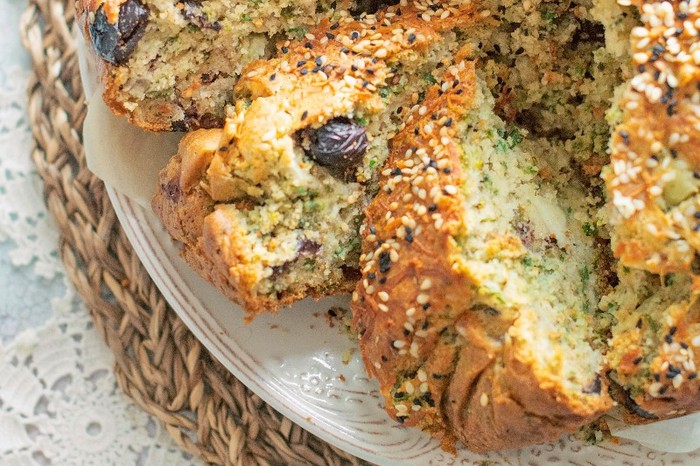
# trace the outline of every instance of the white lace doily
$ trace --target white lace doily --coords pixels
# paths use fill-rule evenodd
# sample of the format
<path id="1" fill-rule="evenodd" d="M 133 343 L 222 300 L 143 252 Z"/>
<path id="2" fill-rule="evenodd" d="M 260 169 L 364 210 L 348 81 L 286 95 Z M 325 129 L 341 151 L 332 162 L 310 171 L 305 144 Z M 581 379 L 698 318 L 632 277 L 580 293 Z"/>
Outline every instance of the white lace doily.
<path id="1" fill-rule="evenodd" d="M 87 311 L 68 283 L 57 253 L 58 235 L 43 204 L 41 183 L 30 159 L 31 136 L 25 111 L 25 90 L 29 73 L 29 61 L 20 44 L 17 26 L 26 2 L 18 0 L 0 0 L 0 58 L 0 462 L 3 466 L 48 465 L 72 466 L 77 465 L 194 465 L 202 462 L 183 454 L 155 420 L 143 412 L 118 390 L 112 372 L 113 358 L 93 327 Z"/>

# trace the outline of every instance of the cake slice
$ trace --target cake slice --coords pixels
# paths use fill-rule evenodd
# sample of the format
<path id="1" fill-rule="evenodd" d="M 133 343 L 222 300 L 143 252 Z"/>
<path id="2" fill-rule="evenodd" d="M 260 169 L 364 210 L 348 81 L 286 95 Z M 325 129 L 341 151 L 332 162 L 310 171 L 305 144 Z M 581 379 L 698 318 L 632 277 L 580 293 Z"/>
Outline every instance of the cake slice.
<path id="1" fill-rule="evenodd" d="M 222 127 L 226 114 L 226 106 L 235 100 L 232 90 L 246 65 L 259 58 L 272 56 L 277 41 L 287 39 L 302 39 L 324 18 L 346 18 L 359 6 L 353 0 L 271 0 L 267 1 L 253 0 L 79 0 L 77 4 L 86 37 L 98 63 L 105 103 L 118 115 L 124 115 L 137 126 L 154 131 L 185 131 L 200 128 Z M 369 2 L 360 6 L 369 7 Z"/>
<path id="2" fill-rule="evenodd" d="M 608 210 L 613 253 L 619 259 L 618 272 L 620 282 L 613 293 L 601 302 L 601 308 L 614 318 L 607 361 L 618 401 L 627 408 L 626 419 L 630 422 L 646 422 L 682 415 L 700 409 L 700 383 L 697 379 L 697 367 L 700 361 L 700 313 L 698 294 L 700 283 L 700 44 L 696 27 L 700 18 L 697 6 L 687 10 L 683 3 L 644 3 L 633 0 L 632 5 L 645 13 L 631 35 L 631 48 L 635 66 L 635 76 L 631 79 L 619 104 L 620 121 L 613 134 L 611 163 L 604 172 L 609 202 Z"/>
<path id="3" fill-rule="evenodd" d="M 612 406 L 603 372 L 604 360 L 593 327 L 599 294 L 596 265 L 602 256 L 596 241 L 585 233 L 584 223 L 592 217 L 585 185 L 561 172 L 547 178 L 538 173 L 542 143 L 523 135 L 515 139 L 512 131 L 494 112 L 495 101 L 476 72 L 474 61 L 453 65 L 408 119 L 405 128 L 392 140 L 390 156 L 382 173 L 381 190 L 368 208 L 362 231 L 363 254 L 360 258 L 362 279 L 353 296 L 354 325 L 360 336 L 360 346 L 367 369 L 380 383 L 388 413 L 404 424 L 417 426 L 443 439 L 443 446 L 452 447 L 457 439 L 472 451 L 509 449 L 554 439 L 596 419 Z"/>
<path id="4" fill-rule="evenodd" d="M 354 288 L 361 246 L 358 231 L 365 207 L 378 189 L 376 176 L 388 153 L 387 144 L 431 80 L 423 79 L 450 62 L 456 39 L 455 29 L 480 21 L 488 22 L 475 6 L 447 2 L 427 11 L 420 2 L 397 6 L 355 19 L 346 18 L 337 22 L 324 21 L 309 37 L 282 45 L 279 58 L 255 62 L 247 67 L 234 92 L 240 97 L 222 129 L 194 132 L 183 139 L 178 154 L 161 173 L 159 188 L 152 205 L 172 236 L 183 243 L 183 256 L 199 272 L 246 309 L 251 317 L 262 310 L 275 310 L 305 296 L 318 297 Z"/>

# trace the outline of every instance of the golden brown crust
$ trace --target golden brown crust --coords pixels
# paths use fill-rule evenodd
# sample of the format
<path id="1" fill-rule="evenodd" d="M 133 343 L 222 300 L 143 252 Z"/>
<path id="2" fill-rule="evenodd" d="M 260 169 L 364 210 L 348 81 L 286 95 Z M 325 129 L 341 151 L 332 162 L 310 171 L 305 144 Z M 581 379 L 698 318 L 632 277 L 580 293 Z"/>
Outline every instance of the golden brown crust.
<path id="1" fill-rule="evenodd" d="M 319 298 L 327 294 L 327 290 L 314 289 L 268 297 L 254 294 L 251 284 L 258 281 L 261 270 L 252 263 L 248 254 L 250 247 L 239 234 L 239 229 L 229 221 L 225 209 L 236 208 L 228 205 L 217 206 L 201 184 L 201 178 L 220 142 L 222 130 L 199 130 L 186 135 L 180 143 L 178 153 L 160 173 L 158 189 L 152 200 L 152 208 L 173 238 L 182 243 L 181 255 L 194 270 L 217 287 L 228 298 L 238 303 L 252 316 L 264 310 L 274 311 L 306 297 Z M 349 283 L 333 292 L 349 292 L 353 287 Z M 222 253 L 236 257 L 221 257 Z"/>
<path id="2" fill-rule="evenodd" d="M 325 21 L 304 40 L 280 46 L 281 58 L 254 62 L 245 69 L 237 88 L 237 94 L 251 98 L 252 102 L 240 101 L 222 130 L 199 131 L 186 136 L 181 143 L 178 154 L 161 173 L 160 188 L 153 201 L 154 210 L 175 239 L 184 242 L 183 255 L 193 267 L 253 315 L 264 310 L 273 311 L 308 295 L 318 297 L 336 292 L 349 291 L 355 286 L 348 280 L 328 284 L 323 288 L 298 287 L 297 291 L 263 296 L 255 292 L 254 286 L 269 275 L 268 267 L 253 254 L 254 246 L 243 232 L 237 210 L 265 193 L 262 186 L 270 180 L 303 171 L 310 162 L 295 156 L 296 133 L 302 128 L 321 125 L 338 116 L 347 117 L 360 108 L 370 116 L 384 106 L 377 89 L 394 75 L 390 63 L 413 54 L 425 53 L 431 43 L 443 40 L 439 32 L 476 18 L 475 7 L 450 8 L 444 19 L 431 22 L 421 18 L 419 6 L 413 5 L 405 7 L 395 7 L 355 20 L 347 17 L 335 25 Z"/>
<path id="3" fill-rule="evenodd" d="M 690 177 L 688 185 L 694 185 L 700 169 L 700 52 L 696 22 L 700 20 L 700 11 L 683 13 L 681 7 L 685 3 L 646 3 L 636 0 L 630 3 L 650 13 L 642 18 L 642 25 L 632 31 L 632 49 L 637 73 L 631 81 L 620 104 L 624 119 L 613 134 L 611 164 L 604 176 L 613 208 L 613 251 L 625 266 L 641 269 L 660 275 L 677 272 L 697 274 L 694 255 L 700 248 L 700 230 L 698 226 L 697 205 L 682 203 L 686 195 L 694 194 L 697 189 L 689 189 L 677 200 L 672 186 L 683 173 Z"/>
<path id="4" fill-rule="evenodd" d="M 603 381 L 598 393 L 571 395 L 553 375 L 535 372 L 534 364 L 523 349 L 528 343 L 515 332 L 513 318 L 476 304 L 474 288 L 477 279 L 463 264 L 455 238 L 466 226 L 465 200 L 459 188 L 464 182 L 453 122 L 462 119 L 474 106 L 476 80 L 474 64 L 462 62 L 449 69 L 441 84 L 431 89 L 422 104 L 407 121 L 406 127 L 392 142 L 391 155 L 383 173 L 382 190 L 367 210 L 367 226 L 363 232 L 362 280 L 353 297 L 354 326 L 358 330 L 363 358 L 370 374 L 379 380 L 387 411 L 395 418 L 409 425 L 416 425 L 443 439 L 443 444 L 449 447 L 457 438 L 474 452 L 510 448 L 553 439 L 595 419 L 610 407 Z M 499 248 L 513 248 L 513 238 L 503 237 Z M 524 309 L 519 319 L 532 318 Z"/>
<path id="5" fill-rule="evenodd" d="M 244 70 L 234 92 L 242 98 L 237 104 L 235 114 L 227 120 L 224 130 L 227 147 L 215 155 L 207 174 L 212 196 L 218 200 L 227 200 L 244 195 L 257 196 L 260 182 L 275 174 L 284 163 L 271 163 L 270 151 L 287 151 L 299 129 L 321 126 L 335 117 L 349 117 L 360 108 L 369 117 L 384 107 L 378 88 L 386 85 L 395 74 L 391 66 L 414 60 L 413 55 L 425 54 L 430 45 L 443 40 L 441 33 L 480 19 L 475 5 L 453 7 L 446 3 L 444 18 L 427 21 L 421 17 L 422 5 L 417 1 L 406 6 L 391 7 L 374 15 L 363 15 L 360 20 L 345 18 L 333 25 L 326 19 L 303 40 L 281 44 L 279 58 L 253 62 Z M 251 102 L 249 107 L 244 100 L 246 96 Z"/>
<path id="6" fill-rule="evenodd" d="M 700 383 L 697 378 L 693 341 L 700 345 L 700 317 L 697 301 L 700 282 L 700 199 L 697 194 L 700 176 L 700 48 L 697 29 L 700 13 L 696 8 L 688 9 L 683 2 L 649 3 L 636 0 L 629 2 L 642 12 L 641 25 L 632 31 L 631 44 L 636 74 L 631 81 L 620 104 L 623 116 L 612 137 L 611 165 L 604 174 L 611 206 L 612 241 L 613 251 L 621 266 L 644 270 L 661 276 L 660 280 L 672 273 L 691 275 L 691 298 L 677 302 L 665 311 L 666 321 L 650 322 L 639 314 L 639 324 L 613 336 L 611 352 L 617 356 L 610 377 L 615 381 L 617 398 L 627 408 L 626 421 L 636 423 L 674 417 L 700 409 Z M 661 326 L 658 347 L 649 355 L 649 325 Z"/>

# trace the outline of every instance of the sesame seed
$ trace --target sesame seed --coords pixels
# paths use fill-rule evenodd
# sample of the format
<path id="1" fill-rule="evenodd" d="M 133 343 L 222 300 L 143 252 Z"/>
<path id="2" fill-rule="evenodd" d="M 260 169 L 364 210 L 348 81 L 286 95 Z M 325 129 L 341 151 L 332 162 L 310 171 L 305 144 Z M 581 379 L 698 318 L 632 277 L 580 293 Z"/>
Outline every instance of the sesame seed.
<path id="1" fill-rule="evenodd" d="M 409 395 L 414 393 L 415 392 L 415 388 L 411 382 L 410 381 L 406 381 L 404 384 L 404 388 L 405 390 Z"/>
<path id="2" fill-rule="evenodd" d="M 486 407 L 488 405 L 489 401 L 488 395 L 485 392 L 481 394 L 480 399 L 480 404 L 482 407 Z"/>
<path id="3" fill-rule="evenodd" d="M 457 189 L 454 185 L 447 185 L 443 188 L 445 192 L 446 193 L 450 195 L 454 195 L 457 194 L 458 190 Z"/>

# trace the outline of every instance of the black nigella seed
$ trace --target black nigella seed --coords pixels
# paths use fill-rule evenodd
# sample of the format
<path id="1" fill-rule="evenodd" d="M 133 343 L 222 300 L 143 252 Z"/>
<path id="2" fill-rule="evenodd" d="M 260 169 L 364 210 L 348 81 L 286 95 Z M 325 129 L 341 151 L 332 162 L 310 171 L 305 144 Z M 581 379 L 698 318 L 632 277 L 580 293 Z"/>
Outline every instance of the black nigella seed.
<path id="1" fill-rule="evenodd" d="M 395 168 L 391 170 L 390 175 L 393 176 L 398 176 L 402 174 L 402 173 L 401 169 L 397 168 Z"/>
<path id="2" fill-rule="evenodd" d="M 381 273 L 385 273 L 389 271 L 391 267 L 391 261 L 389 253 L 385 251 L 383 251 L 379 256 L 379 261 L 380 271 Z"/>
<path id="3" fill-rule="evenodd" d="M 304 145 L 307 155 L 320 165 L 326 167 L 333 175 L 346 180 L 351 180 L 356 167 L 360 164 L 368 146 L 368 140 L 365 128 L 344 117 L 338 117 L 329 121 L 324 125 L 316 129 L 303 129 L 302 140 L 308 140 L 308 145 Z"/>
<path id="4" fill-rule="evenodd" d="M 96 11 L 94 21 L 89 27 L 89 34 L 98 55 L 106 61 L 118 65 L 125 63 L 131 55 L 138 42 L 142 37 L 148 23 L 149 9 L 137 0 L 127 0 L 120 5 L 117 24 L 110 23 L 104 10 L 104 4 L 100 5 Z"/>
<path id="5" fill-rule="evenodd" d="M 329 32 L 324 33 L 329 40 L 333 40 L 335 37 L 335 35 Z"/>
<path id="6" fill-rule="evenodd" d="M 287 47 L 283 46 L 282 48 L 281 46 L 281 51 L 283 54 L 287 54 L 289 51 L 289 49 Z"/>
<path id="7" fill-rule="evenodd" d="M 621 138 L 622 138 L 625 145 L 629 145 L 630 143 L 630 136 L 628 132 L 626 131 L 620 131 L 619 133 Z"/>
<path id="8" fill-rule="evenodd" d="M 340 25 L 339 26 L 339 22 L 337 22 L 335 23 L 330 26 L 331 31 L 332 30 L 333 30 L 337 29 Z"/>
<path id="9" fill-rule="evenodd" d="M 409 44 L 412 44 L 416 39 L 416 35 L 412 33 L 410 35 L 409 33 L 408 40 Z"/>

